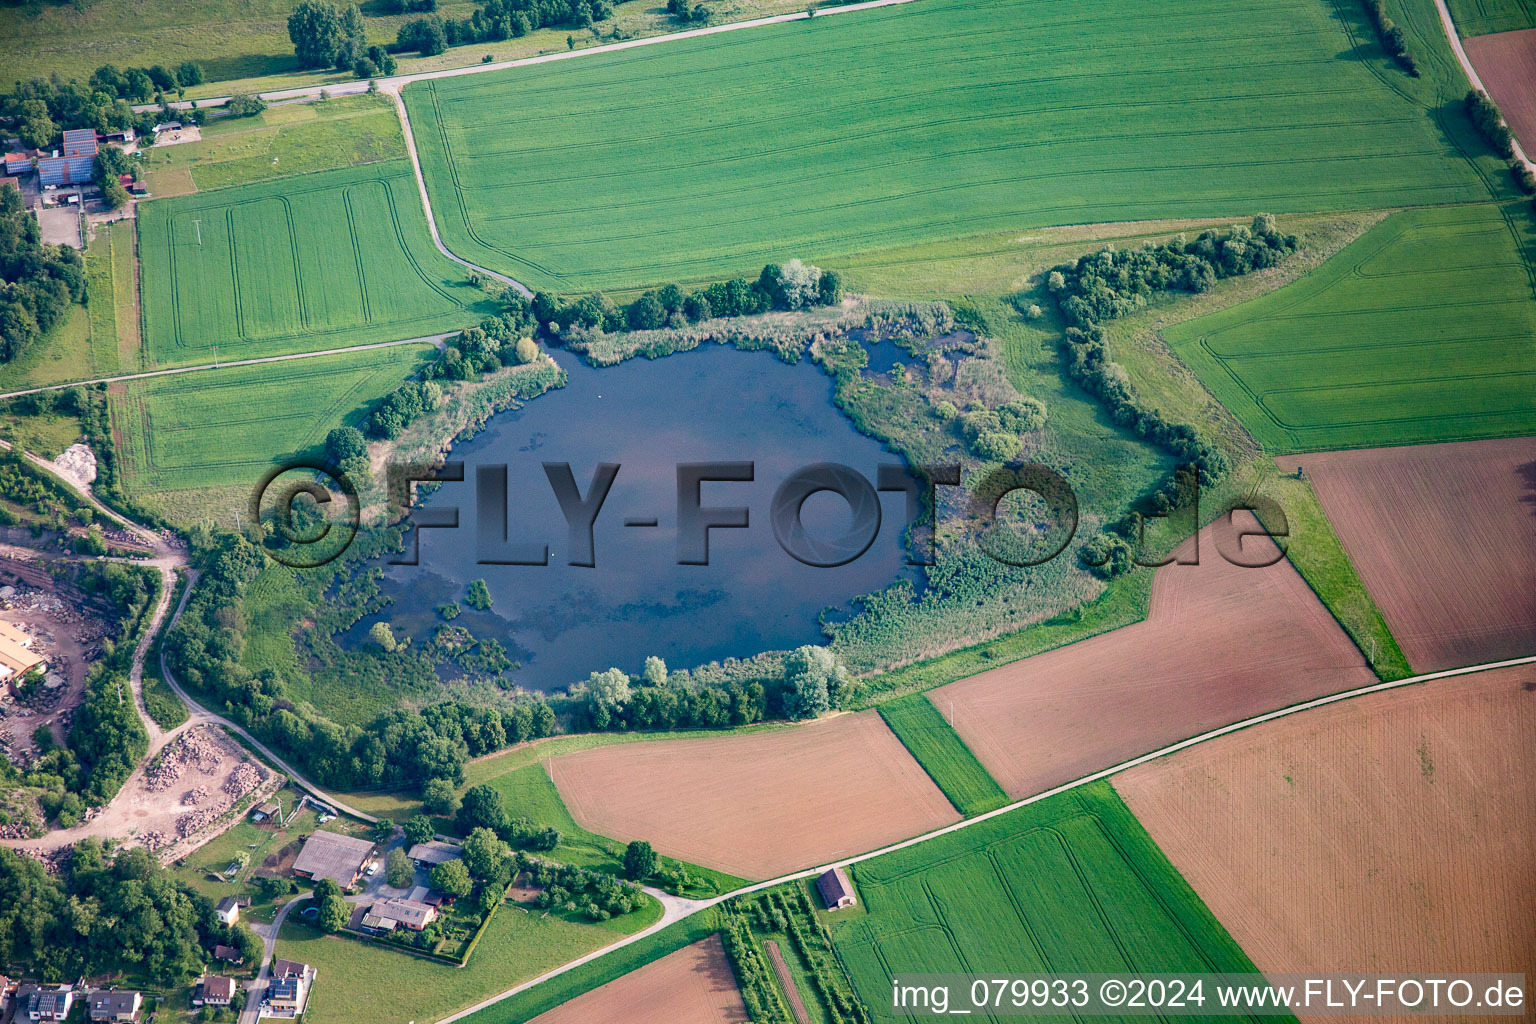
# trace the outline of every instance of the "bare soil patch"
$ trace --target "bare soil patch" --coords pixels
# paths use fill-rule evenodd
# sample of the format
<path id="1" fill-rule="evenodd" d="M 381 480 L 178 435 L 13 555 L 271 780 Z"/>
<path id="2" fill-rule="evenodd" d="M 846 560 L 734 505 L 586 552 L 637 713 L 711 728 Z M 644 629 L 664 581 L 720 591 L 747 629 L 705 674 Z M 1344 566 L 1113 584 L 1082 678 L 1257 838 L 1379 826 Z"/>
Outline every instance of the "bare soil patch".
<path id="1" fill-rule="evenodd" d="M 57 830 L 39 838 L 7 843 L 15 848 L 42 851 L 58 849 L 89 837 L 110 838 L 127 846 L 144 846 L 167 859 L 179 858 L 220 833 L 234 821 L 229 812 L 272 788 L 277 780 L 219 727 L 199 726 L 184 727 L 166 735 L 125 782 L 120 792 L 104 807 L 91 812 L 84 822 L 70 829 Z"/>
<path id="2" fill-rule="evenodd" d="M 587 1024 L 599 1021 L 624 1021 L 628 1024 L 738 1024 L 749 1019 L 719 935 L 712 935 L 573 999 L 535 1018 L 531 1024 Z"/>
<path id="3" fill-rule="evenodd" d="M 1514 133 L 1528 152 L 1536 145 L 1536 28 L 1463 39 L 1463 45 L 1468 57 Z"/>
<path id="4" fill-rule="evenodd" d="M 1299 461 L 1352 561 L 1412 666 L 1422 672 L 1536 653 L 1536 481 L 1536 438 L 1494 440 L 1314 454 L 1279 461 L 1287 468 Z"/>
<path id="5" fill-rule="evenodd" d="M 809 1015 L 803 998 L 793 978 L 778 942 L 772 939 L 768 939 L 763 942 L 766 953 L 781 987 L 785 994 L 798 1024 L 810 1024 Z"/>
<path id="6" fill-rule="evenodd" d="M 1286 559 L 1264 568 L 1236 567 L 1218 553 L 1218 543 L 1236 552 L 1234 525 L 1224 516 L 1179 548 L 1180 557 L 1189 557 L 1198 538 L 1199 564 L 1171 564 L 1155 571 L 1149 616 L 1139 623 L 943 686 L 928 695 L 999 784 L 1015 798 L 1033 794 L 1212 728 L 1308 699 L 1377 681 L 1359 651 Z M 1268 537 L 1251 537 L 1242 543 L 1241 558 L 1259 562 L 1279 554 Z M 1257 530 L 1253 517 L 1242 513 L 1237 527 Z"/>
<path id="7" fill-rule="evenodd" d="M 60 587 L 36 561 L 4 557 L 16 550 L 0 543 L 0 578 L 16 581 L 0 588 L 0 619 L 33 636 L 33 649 L 48 659 L 44 684 L 23 701 L 15 678 L 0 683 L 0 754 L 21 765 L 29 762 L 37 751 L 31 735 L 41 726 L 48 726 L 55 743 L 64 744 L 76 710 L 83 701 L 86 668 L 100 654 L 102 638 L 109 632 L 106 623 L 96 616 L 73 587 Z"/>
<path id="8" fill-rule="evenodd" d="M 1536 918 L 1529 903 L 1536 890 L 1536 860 L 1529 855 L 1536 830 L 1536 668 L 1527 666 L 1447 679 L 1344 701 L 1222 737 L 1124 772 L 1113 784 L 1172 862 L 1262 971 L 1519 972 L 1536 977 Z"/>
<path id="9" fill-rule="evenodd" d="M 554 780 L 571 813 L 585 829 L 622 841 L 645 838 L 664 854 L 748 878 L 765 878 L 873 849 L 958 820 L 958 813 L 876 713 L 869 711 L 766 733 L 613 745 L 563 755 L 553 760 Z"/>

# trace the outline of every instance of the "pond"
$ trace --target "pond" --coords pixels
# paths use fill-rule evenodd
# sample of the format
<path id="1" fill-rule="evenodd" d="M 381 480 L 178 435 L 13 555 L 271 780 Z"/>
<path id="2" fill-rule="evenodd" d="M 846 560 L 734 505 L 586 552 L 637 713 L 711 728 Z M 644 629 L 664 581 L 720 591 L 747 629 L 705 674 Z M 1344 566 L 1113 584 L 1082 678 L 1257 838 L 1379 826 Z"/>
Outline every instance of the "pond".
<path id="1" fill-rule="evenodd" d="M 421 505 L 426 510 L 457 509 L 458 529 L 417 529 L 419 565 L 390 565 L 380 586 L 392 602 L 381 616 L 370 616 L 339 640 L 364 644 L 369 626 L 383 617 L 398 636 L 424 641 L 442 620 L 437 606 L 457 601 L 462 610 L 454 624 L 499 641 L 519 667 L 508 678 L 529 689 L 556 690 L 612 665 L 636 674 L 649 654 L 679 668 L 822 641 L 818 615 L 849 613 L 849 601 L 918 572 L 905 564 L 906 495 L 881 492 L 879 532 L 864 555 L 833 569 L 801 564 L 779 545 L 769 514 L 776 489 L 796 471 L 813 463 L 843 463 L 874 484 L 880 465 L 901 463 L 882 443 L 861 434 L 832 403 L 833 380 L 810 362 L 789 366 L 770 354 L 710 345 L 688 352 L 594 370 L 569 352 L 554 353 L 569 375 L 568 385 L 493 418 L 479 435 L 456 446 L 451 457 L 464 463 L 464 482 L 445 483 Z M 708 565 L 680 564 L 678 463 L 753 462 L 752 482 L 703 482 L 699 494 L 704 508 L 747 507 L 748 527 L 708 530 Z M 481 564 L 477 541 L 478 469 L 506 465 L 508 543 L 548 547 L 548 565 Z M 567 524 L 543 463 L 567 463 L 582 498 L 589 497 L 598 463 L 620 466 L 594 523 L 592 567 L 574 566 Z M 830 540 L 848 529 L 854 516 L 844 499 L 825 490 L 804 499 L 801 521 L 810 540 Z M 482 612 L 465 604 L 468 584 L 484 578 L 493 604 Z"/>

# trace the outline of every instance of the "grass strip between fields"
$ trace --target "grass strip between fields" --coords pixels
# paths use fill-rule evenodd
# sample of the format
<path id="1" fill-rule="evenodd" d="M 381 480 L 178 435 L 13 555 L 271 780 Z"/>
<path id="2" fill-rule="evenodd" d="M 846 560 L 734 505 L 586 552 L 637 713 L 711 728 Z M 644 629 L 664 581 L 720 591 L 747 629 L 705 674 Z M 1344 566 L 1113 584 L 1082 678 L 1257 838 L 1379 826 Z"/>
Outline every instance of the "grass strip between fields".
<path id="1" fill-rule="evenodd" d="M 713 911 L 707 911 L 681 920 L 647 937 L 499 1002 L 463 1019 L 466 1024 L 522 1024 L 586 992 L 606 984 L 706 937 L 718 930 Z"/>
<path id="2" fill-rule="evenodd" d="M 924 694 L 913 694 L 880 705 L 879 712 L 886 723 L 962 815 L 971 816 L 1008 804 L 1008 796 L 989 774 L 930 700 Z"/>

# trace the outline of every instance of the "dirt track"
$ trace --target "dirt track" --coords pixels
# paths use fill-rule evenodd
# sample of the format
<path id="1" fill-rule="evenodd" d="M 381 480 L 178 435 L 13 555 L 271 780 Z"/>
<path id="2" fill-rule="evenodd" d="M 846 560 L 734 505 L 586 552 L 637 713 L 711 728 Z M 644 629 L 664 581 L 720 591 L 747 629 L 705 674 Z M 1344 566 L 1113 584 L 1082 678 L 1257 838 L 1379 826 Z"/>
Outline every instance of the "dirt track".
<path id="1" fill-rule="evenodd" d="M 952 709 L 955 729 L 1005 791 L 1016 798 L 1040 791 L 1208 729 L 1311 698 L 1372 683 L 1376 679 L 1359 652 L 1287 560 L 1265 568 L 1239 568 L 1217 554 L 1216 537 L 1232 538 L 1224 519 L 1200 532 L 1200 564 L 1167 566 L 1155 571 L 1149 616 L 1142 622 L 933 690 L 929 697 L 947 717 Z M 1275 552 L 1267 537 L 1246 541 L 1245 553 Z"/>
<path id="2" fill-rule="evenodd" d="M 713 935 L 653 962 L 600 987 L 587 992 L 535 1018 L 529 1024 L 585 1024 L 602 1021 L 624 1021 L 628 1024 L 736 1024 L 749 1019 L 719 935 Z"/>
<path id="3" fill-rule="evenodd" d="M 554 779 L 571 813 L 585 829 L 622 841 L 647 839 L 662 853 L 749 878 L 764 878 L 858 853 L 958 820 L 958 813 L 874 711 L 767 733 L 611 745 L 569 754 L 553 759 Z"/>
<path id="4" fill-rule="evenodd" d="M 1536 879 L 1529 841 L 1536 832 L 1536 668 L 1530 665 L 1441 680 L 1369 695 L 1233 733 L 1129 770 L 1113 783 L 1177 868 L 1262 971 L 1521 972 L 1536 978 L 1536 918 L 1531 905 Z"/>
<path id="5" fill-rule="evenodd" d="M 1507 439 L 1316 454 L 1279 460 L 1287 469 L 1299 461 L 1361 577 L 1414 669 L 1420 672 L 1516 657 L 1536 650 L 1536 438 Z"/>

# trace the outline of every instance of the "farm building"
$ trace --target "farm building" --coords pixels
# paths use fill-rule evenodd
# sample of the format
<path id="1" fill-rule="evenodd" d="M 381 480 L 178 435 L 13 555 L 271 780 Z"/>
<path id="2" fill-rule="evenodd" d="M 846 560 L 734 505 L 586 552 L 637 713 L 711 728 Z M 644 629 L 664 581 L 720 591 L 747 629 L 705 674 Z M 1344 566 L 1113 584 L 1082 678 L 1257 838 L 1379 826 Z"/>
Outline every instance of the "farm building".
<path id="1" fill-rule="evenodd" d="M 36 149 L 21 152 L 7 153 L 5 157 L 5 169 L 7 175 L 24 175 L 30 173 L 33 168 L 33 160 L 41 155 Z"/>
<path id="2" fill-rule="evenodd" d="M 293 869 L 296 874 L 305 875 L 313 880 L 329 878 L 345 889 L 355 885 L 364 866 L 372 855 L 374 844 L 368 840 L 323 831 L 311 834 L 295 861 Z"/>
<path id="3" fill-rule="evenodd" d="M 236 986 L 235 980 L 230 977 L 205 975 L 194 989 L 192 999 L 193 1006 L 208 1006 L 221 1007 L 230 1005 L 233 999 Z"/>
<path id="4" fill-rule="evenodd" d="M 97 153 L 99 146 L 95 129 L 83 128 L 85 129 L 66 130 L 63 134 L 63 155 L 67 157 L 86 156 L 94 157 Z"/>
<path id="5" fill-rule="evenodd" d="M 94 180 L 94 155 L 46 157 L 38 160 L 39 182 L 43 185 L 64 185 L 85 183 Z"/>
<path id="6" fill-rule="evenodd" d="M 252 819 L 257 822 L 261 822 L 279 815 L 280 809 L 280 804 L 275 801 L 270 801 L 257 805 L 253 810 L 252 815 Z"/>
<path id="7" fill-rule="evenodd" d="M 458 846 L 438 841 L 414 844 L 408 851 L 408 855 L 418 868 L 428 868 L 462 857 L 462 851 Z"/>
<path id="8" fill-rule="evenodd" d="M 87 1019 L 92 1022 L 131 1022 L 140 1020 L 142 1006 L 142 994 L 137 991 L 96 990 L 86 995 Z"/>
<path id="9" fill-rule="evenodd" d="M 375 902 L 362 920 L 363 927 L 372 931 L 391 931 L 398 927 L 404 927 L 413 931 L 421 931 L 435 920 L 438 913 L 434 906 L 412 899 L 387 899 Z"/>
<path id="10" fill-rule="evenodd" d="M 123 144 L 132 143 L 135 139 L 135 133 L 131 128 L 120 130 L 105 132 L 102 137 L 108 142 Z"/>
<path id="11" fill-rule="evenodd" d="M 19 178 L 14 176 L 4 176 L 0 178 L 0 188 L 9 185 L 20 190 L 20 185 Z"/>
<path id="12" fill-rule="evenodd" d="M 817 878 L 817 887 L 827 909 L 834 910 L 852 907 L 857 903 L 852 885 L 844 869 L 835 866 Z"/>

